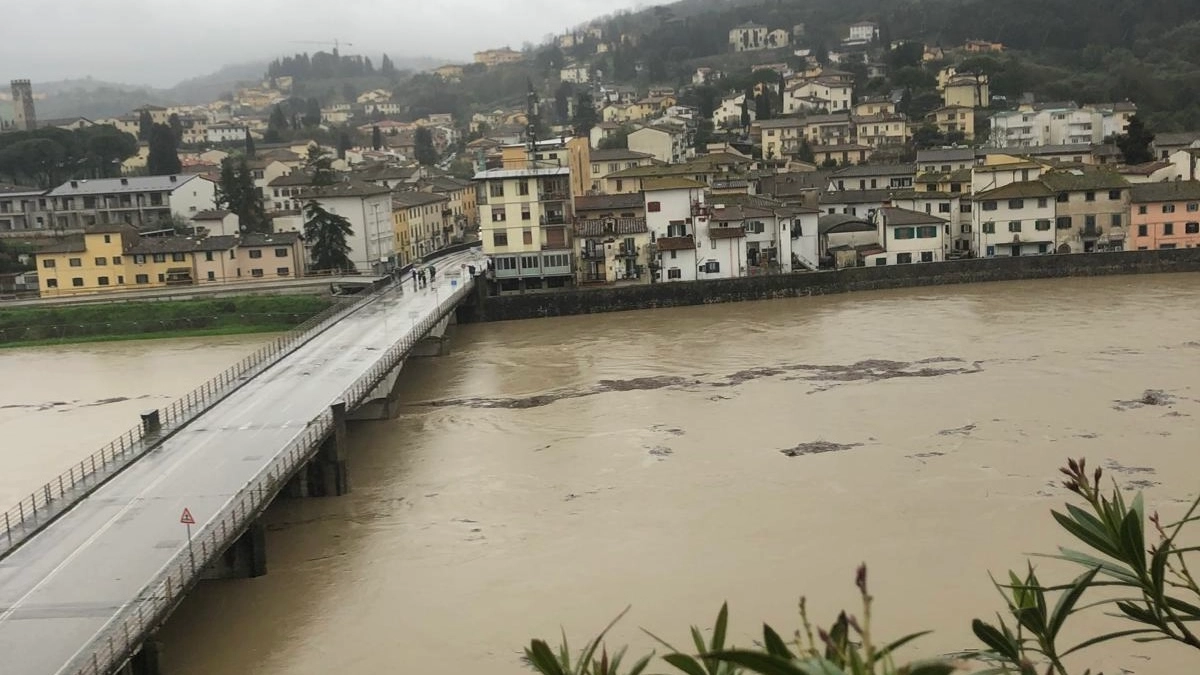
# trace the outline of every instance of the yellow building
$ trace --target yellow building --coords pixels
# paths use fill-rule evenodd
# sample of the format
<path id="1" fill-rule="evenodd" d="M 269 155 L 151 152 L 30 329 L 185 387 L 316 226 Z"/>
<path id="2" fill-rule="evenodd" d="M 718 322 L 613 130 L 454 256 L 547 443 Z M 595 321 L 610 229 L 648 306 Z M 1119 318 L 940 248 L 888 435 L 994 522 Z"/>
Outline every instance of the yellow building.
<path id="1" fill-rule="evenodd" d="M 926 119 L 939 129 L 943 134 L 962 133 L 964 139 L 970 140 L 974 139 L 975 118 L 974 109 L 966 106 L 947 106 L 933 111 L 928 114 Z"/>
<path id="2" fill-rule="evenodd" d="M 86 227 L 84 234 L 71 237 L 38 251 L 36 257 L 41 297 L 52 297 L 211 283 L 226 283 L 245 280 L 290 278 L 304 275 L 304 249 L 298 233 L 254 234 L 197 238 L 185 237 L 140 237 L 132 227 L 116 225 Z"/>
<path id="3" fill-rule="evenodd" d="M 956 74 L 946 81 L 943 90 L 943 100 L 946 107 L 957 106 L 975 108 L 987 108 L 990 103 L 990 94 L 989 83 L 987 75 Z"/>
<path id="4" fill-rule="evenodd" d="M 401 253 L 401 266 L 411 263 L 442 248 L 450 243 L 453 225 L 449 210 L 449 198 L 442 194 L 420 191 L 394 192 L 392 198 L 393 227 L 397 248 Z"/>
<path id="5" fill-rule="evenodd" d="M 570 233 L 572 221 L 572 171 L 566 166 L 554 168 L 498 169 L 481 172 L 475 176 L 480 217 L 480 234 L 485 254 L 491 256 L 494 276 L 503 291 L 562 287 L 571 284 L 574 272 Z"/>
<path id="6" fill-rule="evenodd" d="M 517 170 L 539 168 L 569 168 L 572 194 L 580 195 L 585 194 L 589 186 L 590 142 L 587 137 L 567 137 L 538 141 L 532 150 L 527 144 L 518 144 L 508 145 L 501 148 L 501 168 Z"/>
<path id="7" fill-rule="evenodd" d="M 505 48 L 486 50 L 474 53 L 474 59 L 475 63 L 483 64 L 489 68 L 505 63 L 513 63 L 522 61 L 524 57 L 522 53 L 506 47 Z"/>

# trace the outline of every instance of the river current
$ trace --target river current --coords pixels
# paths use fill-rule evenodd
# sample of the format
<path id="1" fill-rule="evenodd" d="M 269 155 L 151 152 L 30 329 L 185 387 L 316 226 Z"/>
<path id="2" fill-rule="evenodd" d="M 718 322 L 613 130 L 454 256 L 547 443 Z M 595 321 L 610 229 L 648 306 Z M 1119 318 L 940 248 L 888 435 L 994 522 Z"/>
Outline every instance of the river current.
<path id="1" fill-rule="evenodd" d="M 864 560 L 870 568 L 877 632 L 890 636 L 931 628 L 912 655 L 975 647 L 969 620 L 992 617 L 1002 604 L 987 575 L 1025 566 L 1028 553 L 1049 552 L 1067 541 L 1048 513 L 1069 499 L 1056 476 L 1067 457 L 1085 457 L 1128 490 L 1144 489 L 1149 508 L 1176 515 L 1198 491 L 1200 460 L 1200 275 L 1177 275 L 981 284 L 467 326 L 454 329 L 451 356 L 413 361 L 403 374 L 400 418 L 350 427 L 350 495 L 336 499 L 280 500 L 268 514 L 268 575 L 259 579 L 206 583 L 190 596 L 162 632 L 166 672 L 172 675 L 365 673 L 520 674 L 519 649 L 536 635 L 556 642 L 561 627 L 577 647 L 630 604 L 610 642 L 654 648 L 639 626 L 686 645 L 688 624 L 709 625 L 723 600 L 731 603 L 731 638 L 749 645 L 766 620 L 786 634 L 797 626 L 796 600 L 805 594 L 815 620 L 826 624 L 842 606 L 857 611 L 853 570 Z M 136 414 L 188 389 L 253 349 L 258 337 L 0 350 L 0 370 L 11 384 L 0 401 L 1 496 L 11 502 L 136 421 Z M 1075 663 L 1116 673 L 1161 674 L 1195 671 L 1196 657 L 1172 646 L 1123 643 L 1098 649 Z M 1066 582 L 1076 571 L 1038 559 L 1043 577 Z M 1114 626 L 1106 620 L 1081 618 L 1072 636 Z"/>

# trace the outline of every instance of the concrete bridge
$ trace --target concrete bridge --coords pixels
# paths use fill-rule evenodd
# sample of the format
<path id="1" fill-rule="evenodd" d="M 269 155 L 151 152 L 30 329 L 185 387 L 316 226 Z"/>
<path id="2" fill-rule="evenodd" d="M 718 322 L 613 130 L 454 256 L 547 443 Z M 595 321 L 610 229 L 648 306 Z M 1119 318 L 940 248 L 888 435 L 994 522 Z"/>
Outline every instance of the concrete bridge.
<path id="1" fill-rule="evenodd" d="M 199 580 L 212 577 L 257 576 L 265 573 L 264 530 L 258 518 L 280 492 L 298 496 L 341 495 L 349 490 L 344 442 L 347 419 L 389 417 L 397 410 L 392 388 L 406 359 L 417 355 L 445 353 L 444 334 L 456 313 L 480 301 L 473 277 L 461 273 L 465 264 L 479 264 L 475 250 L 456 252 L 432 262 L 438 269 L 436 284 L 416 292 L 406 279 L 402 292 L 391 283 L 301 330 L 283 337 L 168 408 L 143 415 L 143 424 L 42 488 L 0 519 L 0 671 L 7 675 L 152 675 L 159 672 L 154 632 Z"/>

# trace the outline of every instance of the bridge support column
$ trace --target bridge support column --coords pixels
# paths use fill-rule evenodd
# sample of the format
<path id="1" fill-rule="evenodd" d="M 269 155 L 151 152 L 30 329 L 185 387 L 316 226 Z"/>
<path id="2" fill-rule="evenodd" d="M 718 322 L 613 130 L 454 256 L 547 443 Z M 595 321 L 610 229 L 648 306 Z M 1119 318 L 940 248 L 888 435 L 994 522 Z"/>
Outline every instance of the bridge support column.
<path id="1" fill-rule="evenodd" d="M 250 524 L 246 531 L 218 558 L 207 566 L 201 573 L 201 579 L 230 579 L 255 578 L 267 574 L 265 526 L 260 519 Z"/>
<path id="2" fill-rule="evenodd" d="M 161 643 L 151 637 L 144 642 L 139 650 L 120 671 L 120 675 L 161 675 L 163 671 L 160 663 Z"/>
<path id="3" fill-rule="evenodd" d="M 406 361 L 400 361 L 381 381 L 366 399 L 367 400 L 349 415 L 349 421 L 374 421 L 394 419 L 399 413 L 400 406 L 398 396 L 399 380 Z"/>
<path id="4" fill-rule="evenodd" d="M 411 354 L 415 357 L 422 357 L 445 356 L 450 353 L 447 332 L 451 320 L 452 314 L 446 317 L 430 330 L 429 334 L 413 347 Z"/>
<path id="5" fill-rule="evenodd" d="M 339 402 L 331 406 L 333 417 L 333 429 L 331 434 L 322 444 L 313 463 L 317 473 L 316 496 L 341 496 L 349 493 L 350 487 L 347 470 L 346 447 L 347 414 L 345 402 Z"/>

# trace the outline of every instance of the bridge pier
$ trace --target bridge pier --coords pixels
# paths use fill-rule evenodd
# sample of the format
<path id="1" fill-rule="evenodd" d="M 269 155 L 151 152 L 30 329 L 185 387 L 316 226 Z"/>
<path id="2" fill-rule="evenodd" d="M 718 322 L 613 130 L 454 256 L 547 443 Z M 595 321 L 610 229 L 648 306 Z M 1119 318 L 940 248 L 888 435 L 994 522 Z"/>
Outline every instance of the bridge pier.
<path id="1" fill-rule="evenodd" d="M 265 526 L 260 519 L 254 521 L 240 537 L 219 557 L 207 566 L 201 573 L 202 580 L 254 578 L 267 574 L 266 555 Z"/>
<path id="2" fill-rule="evenodd" d="M 411 353 L 412 357 L 437 357 L 449 355 L 449 340 L 447 336 L 448 328 L 454 318 L 455 314 L 451 313 L 431 329 L 425 337 L 413 347 Z"/>
<path id="3" fill-rule="evenodd" d="M 329 497 L 349 494 L 350 488 L 347 467 L 346 441 L 347 419 L 346 402 L 339 402 L 331 406 L 333 417 L 333 428 L 331 434 L 322 444 L 311 466 L 316 469 L 317 475 L 315 496 Z"/>
<path id="4" fill-rule="evenodd" d="M 398 397 L 397 392 L 401 373 L 408 360 L 403 360 L 389 372 L 370 394 L 364 403 L 349 416 L 350 421 L 377 421 L 394 419 L 399 413 Z"/>
<path id="5" fill-rule="evenodd" d="M 160 662 L 161 651 L 162 647 L 161 643 L 151 637 L 144 642 L 136 654 L 118 671 L 119 675 L 162 675 L 163 671 Z"/>

